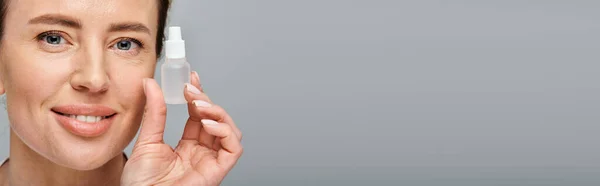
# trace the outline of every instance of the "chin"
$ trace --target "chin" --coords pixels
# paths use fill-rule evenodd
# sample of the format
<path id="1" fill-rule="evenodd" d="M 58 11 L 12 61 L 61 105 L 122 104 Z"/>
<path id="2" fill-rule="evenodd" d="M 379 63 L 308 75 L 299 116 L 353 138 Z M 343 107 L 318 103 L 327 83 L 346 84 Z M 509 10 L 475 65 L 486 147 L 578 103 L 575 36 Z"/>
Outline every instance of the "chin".
<path id="1" fill-rule="evenodd" d="M 65 154 L 58 159 L 53 162 L 62 166 L 76 170 L 86 171 L 89 170 L 94 170 L 99 168 L 106 164 L 109 161 L 115 157 L 111 154 L 99 154 L 102 152 L 67 152 L 70 154 Z"/>
<path id="2" fill-rule="evenodd" d="M 30 149 L 42 157 L 54 163 L 63 167 L 82 171 L 98 169 L 105 165 L 109 161 L 122 154 L 130 139 L 126 137 L 129 134 L 124 134 L 117 130 L 112 130 L 100 136 L 93 138 L 84 138 L 72 134 L 58 127 L 50 127 L 45 130 L 33 130 L 30 128 L 24 129 L 24 131 L 18 129 L 14 131 L 20 140 L 24 143 L 26 147 Z M 36 135 L 30 135 L 36 133 Z"/>
<path id="3" fill-rule="evenodd" d="M 101 136 L 93 138 L 84 138 L 73 134 L 64 130 L 61 131 L 61 135 L 56 135 L 56 138 L 54 138 L 55 146 L 52 147 L 56 153 L 54 156 L 58 158 L 54 162 L 65 167 L 77 170 L 93 170 L 101 167 L 116 157 L 121 157 L 125 148 L 135 136 L 137 130 L 133 130 L 126 126 L 117 124 L 112 127 L 109 131 Z"/>
<path id="4" fill-rule="evenodd" d="M 73 136 L 69 136 L 70 134 L 62 135 L 63 139 L 58 137 L 53 139 L 53 146 L 43 149 L 51 153 L 44 153 L 44 157 L 61 166 L 77 170 L 93 170 L 101 167 L 114 158 L 122 154 L 126 145 L 123 145 L 121 141 L 111 141 L 116 139 L 109 136 L 105 138 L 100 137 L 100 138 L 93 140 L 83 140 Z"/>

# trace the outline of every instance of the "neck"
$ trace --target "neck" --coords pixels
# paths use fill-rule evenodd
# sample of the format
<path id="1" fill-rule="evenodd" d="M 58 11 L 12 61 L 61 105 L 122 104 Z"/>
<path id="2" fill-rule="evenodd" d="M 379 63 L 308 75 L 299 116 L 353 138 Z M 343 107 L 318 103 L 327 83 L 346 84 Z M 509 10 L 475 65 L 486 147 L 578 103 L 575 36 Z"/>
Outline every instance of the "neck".
<path id="1" fill-rule="evenodd" d="M 10 140 L 10 151 L 9 162 L 0 168 L 0 181 L 4 182 L 4 185 L 34 185 L 38 186 L 53 185 L 119 185 L 122 171 L 125 163 L 125 157 L 121 155 L 117 156 L 99 168 L 92 170 L 81 171 L 61 166 L 54 163 L 43 157 L 31 149 L 18 138 L 11 129 Z"/>

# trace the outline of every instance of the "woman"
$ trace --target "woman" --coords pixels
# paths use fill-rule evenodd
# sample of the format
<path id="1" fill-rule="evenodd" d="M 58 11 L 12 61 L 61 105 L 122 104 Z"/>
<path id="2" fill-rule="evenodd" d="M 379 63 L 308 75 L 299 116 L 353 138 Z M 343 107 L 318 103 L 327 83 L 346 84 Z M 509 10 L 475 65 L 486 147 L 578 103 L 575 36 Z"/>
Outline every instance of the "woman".
<path id="1" fill-rule="evenodd" d="M 152 79 L 162 47 L 163 33 L 169 5 L 169 0 L 0 0 L 1 9 L 0 74 L 0 93 L 6 96 L 6 107 L 10 124 L 10 155 L 0 168 L 0 182 L 4 185 L 197 185 L 218 185 L 237 162 L 242 153 L 241 134 L 229 115 L 221 108 L 213 104 L 202 90 L 197 72 L 191 73 L 192 81 L 182 92 L 188 102 L 189 117 L 180 142 L 174 149 L 163 142 L 166 113 L 164 99 L 158 84 Z M 134 137 L 139 128 L 139 135 L 129 159 L 123 155 L 123 150 Z"/>

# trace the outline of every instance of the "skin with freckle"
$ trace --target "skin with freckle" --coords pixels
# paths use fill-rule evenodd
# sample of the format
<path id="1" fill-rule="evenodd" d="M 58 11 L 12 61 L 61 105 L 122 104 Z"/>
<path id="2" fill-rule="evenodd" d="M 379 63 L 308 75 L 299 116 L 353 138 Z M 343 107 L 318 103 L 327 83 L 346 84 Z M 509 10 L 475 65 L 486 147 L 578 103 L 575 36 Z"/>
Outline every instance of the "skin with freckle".
<path id="1" fill-rule="evenodd" d="M 161 88 L 153 78 L 162 44 L 166 15 L 170 1 L 162 0 L 0 0 L 0 16 L 0 94 L 6 93 L 7 109 L 11 129 L 10 138 L 10 160 L 0 166 L 0 185 L 83 185 L 87 186 L 102 185 L 219 185 L 236 163 L 242 154 L 241 133 L 227 112 L 210 100 L 203 91 L 198 73 L 190 73 L 190 81 L 181 92 L 186 99 L 188 117 L 181 139 L 175 148 L 163 141 L 166 123 L 166 107 Z M 129 159 L 123 156 L 123 151 L 140 129 Z"/>
<path id="2" fill-rule="evenodd" d="M 153 76 L 157 56 L 154 46 L 157 29 L 157 1 L 137 0 L 21 0 L 17 3 L 11 3 L 5 18 L 3 40 L 0 51 L 2 71 L 1 77 L 9 104 L 19 106 L 7 107 L 12 130 L 20 140 L 33 150 L 49 160 L 61 165 L 81 170 L 85 170 L 97 168 L 121 153 L 135 135 L 141 121 L 144 103 L 144 96 L 141 83 L 142 78 Z M 78 103 L 101 104 L 111 107 L 119 114 L 106 134 L 94 139 L 86 139 L 75 136 L 62 129 L 53 117 L 50 109 L 56 105 Z M 27 24 L 30 19 L 47 14 L 59 14 L 79 22 L 81 29 L 55 24 Z M 112 23 L 140 23 L 148 28 L 150 32 L 106 32 Z M 143 44 L 142 46 L 131 41 L 123 46 L 131 45 L 129 49 L 118 48 L 117 44 L 125 38 L 132 38 Z M 47 31 L 54 31 L 43 38 L 38 37 Z M 49 43 L 57 40 L 61 40 L 56 43 Z"/>

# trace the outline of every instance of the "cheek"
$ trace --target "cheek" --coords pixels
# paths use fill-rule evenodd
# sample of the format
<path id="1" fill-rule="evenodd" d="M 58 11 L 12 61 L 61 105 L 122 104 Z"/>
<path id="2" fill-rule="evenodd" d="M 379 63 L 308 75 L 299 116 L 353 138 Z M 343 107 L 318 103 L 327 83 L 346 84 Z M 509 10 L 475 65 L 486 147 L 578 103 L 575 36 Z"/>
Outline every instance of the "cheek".
<path id="1" fill-rule="evenodd" d="M 11 55 L 4 55 L 8 57 L 4 62 L 6 63 L 6 89 L 9 96 L 14 94 L 20 96 L 12 96 L 21 99 L 27 99 L 28 104 L 38 104 L 43 100 L 47 99 L 57 92 L 65 86 L 68 86 L 68 80 L 74 66 L 70 61 L 71 61 L 72 56 L 64 56 L 64 58 L 49 58 L 37 52 L 26 50 L 15 50 L 11 51 L 8 49 Z"/>
<path id="2" fill-rule="evenodd" d="M 126 78 L 119 82 L 115 82 L 114 87 L 118 97 L 119 101 L 123 106 L 127 110 L 138 110 L 139 107 L 143 107 L 145 102 L 145 98 L 143 90 L 142 82 L 143 76 L 133 76 L 135 77 Z"/>
<path id="3" fill-rule="evenodd" d="M 139 117 L 140 119 L 145 103 L 145 98 L 142 81 L 143 79 L 152 77 L 154 73 L 155 62 L 151 61 L 145 61 L 127 62 L 122 59 L 112 59 L 109 66 L 108 71 L 111 81 L 112 94 L 118 99 L 118 101 L 127 112 L 132 119 Z"/>
<path id="4" fill-rule="evenodd" d="M 114 62 L 110 62 L 110 66 L 107 70 L 111 80 L 111 88 L 116 93 L 119 98 L 119 102 L 125 105 L 139 105 L 140 101 L 145 101 L 144 96 L 142 80 L 145 78 L 149 78 L 153 76 L 155 66 L 153 62 L 149 61 L 142 61 L 131 63 L 123 62 L 123 60 L 119 60 L 115 59 Z"/>
<path id="5" fill-rule="evenodd" d="M 153 76 L 154 70 L 154 65 L 142 65 L 143 63 L 134 65 L 125 63 L 121 59 L 119 62 L 111 63 L 108 72 L 111 80 L 110 93 L 125 111 L 121 119 L 122 124 L 112 128 L 114 134 L 120 137 L 114 139 L 120 139 L 120 141 L 127 142 L 122 145 L 126 146 L 134 137 L 138 130 L 142 120 L 145 103 L 145 96 L 143 90 L 142 80 Z"/>
<path id="6" fill-rule="evenodd" d="M 70 73 L 71 66 L 67 59 L 49 61 L 34 55 L 21 55 L 20 51 L 15 51 L 4 60 L 5 64 L 5 84 L 7 100 L 8 105 L 7 110 L 11 127 L 18 136 L 26 143 L 35 149 L 45 149 L 52 140 L 50 138 L 55 129 L 48 123 L 50 113 L 46 103 L 50 103 L 57 97 L 59 90 L 66 86 L 69 86 L 67 81 Z"/>
<path id="7" fill-rule="evenodd" d="M 46 104 L 54 99 L 61 89 L 68 85 L 68 80 L 72 67 L 69 58 L 58 60 L 48 60 L 40 56 L 32 55 L 28 52 L 31 55 L 24 55 L 19 51 L 14 51 L 12 55 L 4 61 L 6 64 L 5 89 L 6 87 L 7 102 L 10 108 L 11 112 L 10 116 L 20 116 L 32 118 L 40 118 L 36 116 L 44 113 Z"/>

